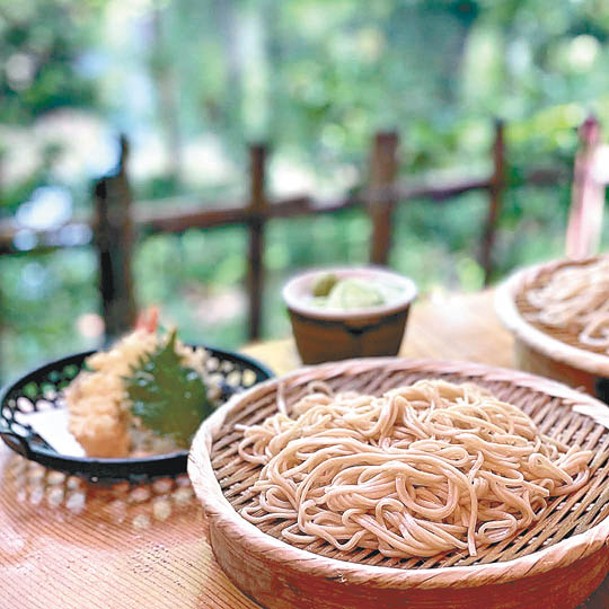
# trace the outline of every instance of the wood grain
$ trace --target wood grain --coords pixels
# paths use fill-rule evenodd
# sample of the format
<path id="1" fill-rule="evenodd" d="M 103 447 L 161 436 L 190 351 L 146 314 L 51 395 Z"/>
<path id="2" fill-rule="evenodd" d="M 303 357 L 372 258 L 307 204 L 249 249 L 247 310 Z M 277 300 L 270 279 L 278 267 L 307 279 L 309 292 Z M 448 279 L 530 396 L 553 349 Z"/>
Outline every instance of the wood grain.
<path id="1" fill-rule="evenodd" d="M 416 303 L 411 310 L 399 355 L 403 357 L 432 358 L 462 360 L 508 367 L 514 367 L 513 338 L 501 325 L 494 312 L 492 292 L 487 291 L 480 293 L 438 295 Z M 243 349 L 245 353 L 266 362 L 277 374 L 284 374 L 301 365 L 293 340 L 286 339 L 252 344 Z"/>

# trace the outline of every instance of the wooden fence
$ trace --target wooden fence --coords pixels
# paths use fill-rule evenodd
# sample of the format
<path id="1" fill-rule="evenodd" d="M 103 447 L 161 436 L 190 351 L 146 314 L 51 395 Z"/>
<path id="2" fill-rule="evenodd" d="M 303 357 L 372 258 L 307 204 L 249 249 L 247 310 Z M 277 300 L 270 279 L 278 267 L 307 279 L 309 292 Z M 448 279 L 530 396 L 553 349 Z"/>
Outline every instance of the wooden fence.
<path id="1" fill-rule="evenodd" d="M 486 283 L 490 281 L 493 270 L 493 251 L 507 183 L 506 149 L 504 124 L 498 120 L 494 126 L 494 135 L 491 152 L 492 164 L 490 172 L 482 178 L 467 177 L 439 182 L 408 183 L 399 178 L 399 138 L 396 132 L 377 132 L 371 144 L 368 178 L 355 195 L 329 200 L 320 200 L 311 196 L 272 198 L 267 192 L 268 148 L 264 145 L 251 145 L 249 151 L 249 194 L 247 201 L 236 204 L 214 205 L 214 209 L 206 209 L 203 204 L 193 203 L 186 209 L 176 200 L 169 199 L 153 206 L 143 202 L 133 203 L 128 176 L 129 147 L 125 139 L 121 138 L 121 157 L 115 172 L 98 180 L 94 187 L 95 215 L 84 222 L 91 228 L 99 262 L 99 287 L 102 309 L 108 337 L 118 335 L 130 327 L 136 314 L 131 267 L 131 251 L 139 233 L 180 233 L 194 228 L 203 229 L 239 224 L 246 226 L 249 234 L 247 290 L 249 296 L 248 337 L 253 340 L 260 338 L 265 270 L 264 266 L 265 232 L 269 221 L 276 218 L 292 218 L 335 212 L 351 208 L 359 208 L 367 214 L 372 227 L 368 258 L 372 264 L 384 265 L 388 262 L 393 240 L 392 221 L 396 206 L 415 199 L 424 199 L 434 202 L 445 201 L 471 191 L 487 191 L 488 207 L 481 231 L 477 256 L 483 269 Z M 526 184 L 551 185 L 570 178 L 561 170 L 530 171 L 523 179 Z M 6 221 L 0 224 L 0 254 L 15 253 L 14 240 L 16 226 Z M 56 245 L 45 241 L 45 235 L 40 233 L 35 251 L 40 251 Z"/>

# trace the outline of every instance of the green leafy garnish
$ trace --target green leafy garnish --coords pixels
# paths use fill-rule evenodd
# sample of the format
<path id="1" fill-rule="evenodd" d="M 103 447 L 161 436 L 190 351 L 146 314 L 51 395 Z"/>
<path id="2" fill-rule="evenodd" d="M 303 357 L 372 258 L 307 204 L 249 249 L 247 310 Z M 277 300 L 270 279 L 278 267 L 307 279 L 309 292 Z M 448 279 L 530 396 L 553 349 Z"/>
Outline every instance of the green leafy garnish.
<path id="1" fill-rule="evenodd" d="M 203 380 L 197 371 L 184 366 L 175 350 L 176 338 L 176 329 L 170 335 L 165 345 L 159 346 L 157 350 L 143 357 L 133 369 L 131 375 L 123 380 L 131 405 L 131 413 L 140 420 L 142 426 L 160 436 L 169 436 L 181 447 L 187 447 L 202 420 L 211 413 L 212 409 Z"/>

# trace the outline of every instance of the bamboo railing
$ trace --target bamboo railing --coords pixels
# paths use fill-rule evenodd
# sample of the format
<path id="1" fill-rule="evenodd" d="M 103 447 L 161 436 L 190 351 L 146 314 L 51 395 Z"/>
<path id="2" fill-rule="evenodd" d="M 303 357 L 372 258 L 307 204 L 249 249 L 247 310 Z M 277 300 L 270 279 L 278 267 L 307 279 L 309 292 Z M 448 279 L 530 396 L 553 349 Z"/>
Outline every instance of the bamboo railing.
<path id="1" fill-rule="evenodd" d="M 137 235 L 161 232 L 179 233 L 192 229 L 211 229 L 215 227 L 239 224 L 246 226 L 249 234 L 247 288 L 249 298 L 248 335 L 251 340 L 260 338 L 265 270 L 264 266 L 265 228 L 270 220 L 330 213 L 357 207 L 367 214 L 372 227 L 369 248 L 369 261 L 375 264 L 387 265 L 393 244 L 393 215 L 396 207 L 414 199 L 424 199 L 434 202 L 445 201 L 471 191 L 486 191 L 488 195 L 488 210 L 481 229 L 478 257 L 487 285 L 492 277 L 494 247 L 507 183 L 506 148 L 503 122 L 497 121 L 494 128 L 491 171 L 484 177 L 470 177 L 438 183 L 409 184 L 399 180 L 398 135 L 394 132 L 376 133 L 371 146 L 368 184 L 360 188 L 357 194 L 329 200 L 320 200 L 310 196 L 279 198 L 272 199 L 266 191 L 268 150 L 264 144 L 251 145 L 249 152 L 249 195 L 245 203 L 215 204 L 213 209 L 205 209 L 203 204 L 194 202 L 186 208 L 169 199 L 161 206 L 132 201 L 128 177 L 128 146 L 126 140 L 121 141 L 121 157 L 115 172 L 97 181 L 94 189 L 95 215 L 82 221 L 92 229 L 93 243 L 98 253 L 100 299 L 108 337 L 118 335 L 131 326 L 136 308 L 131 270 L 131 251 Z M 527 183 L 546 185 L 569 179 L 562 170 L 533 171 L 524 179 Z M 14 246 L 15 226 L 6 221 L 0 223 L 0 254 L 17 253 Z M 42 251 L 56 246 L 40 233 L 35 251 Z"/>

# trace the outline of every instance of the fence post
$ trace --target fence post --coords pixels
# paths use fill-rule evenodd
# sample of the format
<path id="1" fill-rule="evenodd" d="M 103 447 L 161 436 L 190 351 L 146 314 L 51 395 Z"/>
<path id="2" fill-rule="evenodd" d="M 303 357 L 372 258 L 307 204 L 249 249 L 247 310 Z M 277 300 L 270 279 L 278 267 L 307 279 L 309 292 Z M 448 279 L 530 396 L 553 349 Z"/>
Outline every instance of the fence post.
<path id="1" fill-rule="evenodd" d="M 581 125 L 578 132 L 579 144 L 574 163 L 571 193 L 571 200 L 568 217 L 565 241 L 565 253 L 568 258 L 581 259 L 598 253 L 601 236 L 607 179 L 602 179 L 598 171 L 598 151 L 601 144 L 601 126 L 597 118 L 591 115 Z"/>
<path id="2" fill-rule="evenodd" d="M 496 239 L 497 227 L 502 208 L 504 191 L 506 183 L 505 125 L 502 120 L 496 119 L 494 126 L 494 140 L 492 149 L 493 163 L 493 171 L 489 185 L 489 203 L 488 212 L 483 232 L 480 254 L 480 261 L 484 274 L 484 286 L 490 285 L 493 269 L 493 252 Z"/>
<path id="3" fill-rule="evenodd" d="M 4 329 L 3 308 L 3 287 L 0 282 L 0 388 L 3 384 L 3 355 L 1 345 L 4 344 L 3 337 L 4 339 Z M 2 197 L 4 190 L 4 150 L 2 146 L 0 146 L 0 198 Z"/>
<path id="4" fill-rule="evenodd" d="M 249 212 L 249 230 L 250 234 L 249 247 L 247 286 L 249 298 L 249 340 L 256 340 L 260 338 L 261 332 L 262 302 L 264 282 L 264 230 L 266 218 L 266 209 L 268 205 L 265 193 L 267 147 L 262 144 L 250 145 L 249 153 L 250 159 L 250 196 L 248 208 Z"/>
<path id="5" fill-rule="evenodd" d="M 372 224 L 372 232 L 370 256 L 371 263 L 379 265 L 387 265 L 392 243 L 392 218 L 395 205 L 395 194 L 392 189 L 398 170 L 397 150 L 400 138 L 396 132 L 380 132 L 375 135 L 372 153 L 370 171 L 370 191 L 368 201 L 368 211 Z"/>
<path id="6" fill-rule="evenodd" d="M 132 198 L 127 176 L 127 166 L 129 150 L 126 138 L 121 135 L 120 142 L 121 151 L 119 163 L 116 172 L 97 181 L 94 188 L 95 206 L 95 231 L 94 242 L 97 249 L 99 268 L 99 289 L 101 297 L 106 341 L 113 340 L 133 328 L 136 316 L 136 305 L 133 291 L 132 260 L 132 251 L 134 239 L 133 221 L 131 215 Z"/>

